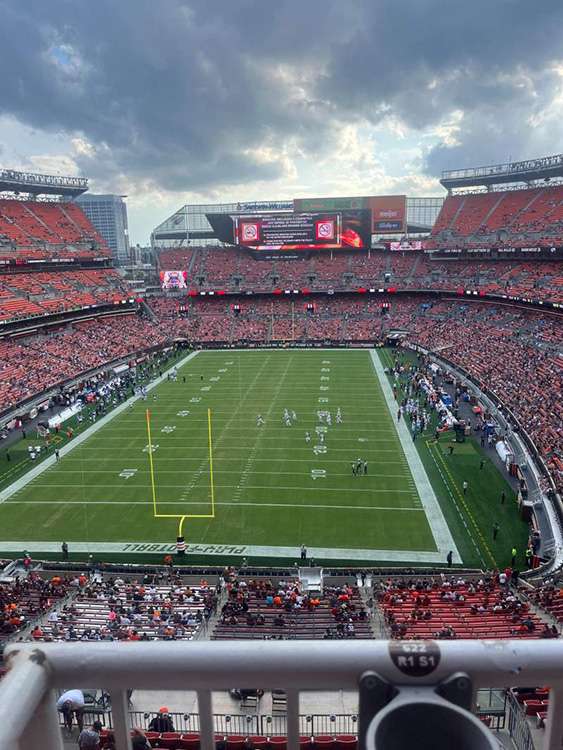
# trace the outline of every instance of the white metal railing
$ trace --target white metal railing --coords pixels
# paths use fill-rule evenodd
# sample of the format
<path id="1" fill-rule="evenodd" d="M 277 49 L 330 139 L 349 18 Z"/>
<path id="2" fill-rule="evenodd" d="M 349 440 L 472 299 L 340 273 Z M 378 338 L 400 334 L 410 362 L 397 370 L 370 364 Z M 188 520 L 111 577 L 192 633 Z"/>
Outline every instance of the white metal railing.
<path id="1" fill-rule="evenodd" d="M 410 702 L 427 711 L 441 720 L 430 729 L 436 733 L 436 748 L 445 747 L 440 734 L 440 721 L 448 721 L 448 732 L 463 720 L 468 731 L 487 732 L 475 718 L 443 700 L 442 688 L 455 676 L 456 686 L 470 686 L 474 702 L 478 688 L 544 685 L 551 685 L 544 747 L 548 750 L 560 750 L 563 737 L 563 642 L 535 640 L 474 641 L 374 641 L 191 642 L 18 644 L 6 648 L 9 671 L 0 683 L 0 748 L 14 750 L 63 750 L 54 691 L 88 685 L 105 689 L 110 692 L 117 750 L 130 749 L 127 688 L 147 690 L 193 690 L 197 691 L 202 750 L 214 750 L 212 692 L 237 687 L 286 690 L 288 750 L 299 750 L 299 691 L 359 690 L 360 701 L 359 724 L 360 746 L 380 749 L 375 719 L 385 715 L 387 732 L 395 704 L 400 717 L 408 716 Z M 389 687 L 387 703 L 367 728 L 362 706 L 362 691 L 375 689 L 373 673 Z M 478 744 L 465 745 L 471 747 L 492 747 L 483 734 Z M 363 705 L 373 704 L 374 692 Z M 419 733 L 423 729 L 417 724 L 412 730 Z M 432 688 L 441 685 L 438 695 Z"/>

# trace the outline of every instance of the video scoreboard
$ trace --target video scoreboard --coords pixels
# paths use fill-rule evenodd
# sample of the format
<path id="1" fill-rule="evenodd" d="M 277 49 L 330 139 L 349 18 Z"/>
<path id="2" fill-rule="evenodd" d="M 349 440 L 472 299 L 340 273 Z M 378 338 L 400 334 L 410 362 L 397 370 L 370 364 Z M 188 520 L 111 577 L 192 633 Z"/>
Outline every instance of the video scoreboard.
<path id="1" fill-rule="evenodd" d="M 314 250 L 366 249 L 371 245 L 371 216 L 369 210 L 360 209 L 354 210 L 311 212 L 271 212 L 253 215 L 208 214 L 207 218 L 220 240 L 226 243 L 245 247 L 258 252 L 284 252 Z"/>

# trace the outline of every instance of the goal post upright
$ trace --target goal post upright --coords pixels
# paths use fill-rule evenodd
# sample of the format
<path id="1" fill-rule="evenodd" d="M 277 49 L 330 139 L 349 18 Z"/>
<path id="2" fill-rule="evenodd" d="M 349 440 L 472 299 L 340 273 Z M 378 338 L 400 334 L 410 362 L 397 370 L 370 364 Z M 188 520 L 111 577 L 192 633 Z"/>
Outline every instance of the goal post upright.
<path id="1" fill-rule="evenodd" d="M 211 517 L 215 518 L 215 498 L 214 485 L 213 462 L 212 433 L 212 428 L 211 409 L 208 407 L 208 437 L 209 459 L 210 486 L 211 500 Z"/>
<path id="2" fill-rule="evenodd" d="M 153 513 L 154 517 L 157 517 L 157 508 L 156 493 L 154 473 L 154 466 L 152 452 L 151 426 L 150 423 L 150 411 L 148 408 L 146 411 L 147 432 L 148 438 L 148 450 L 151 482 L 153 505 Z"/>

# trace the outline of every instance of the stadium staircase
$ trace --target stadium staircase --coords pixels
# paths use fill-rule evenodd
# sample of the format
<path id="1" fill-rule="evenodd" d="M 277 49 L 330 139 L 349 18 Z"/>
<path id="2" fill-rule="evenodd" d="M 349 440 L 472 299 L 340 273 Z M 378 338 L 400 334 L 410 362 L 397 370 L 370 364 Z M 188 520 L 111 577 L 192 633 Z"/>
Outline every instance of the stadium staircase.
<path id="1" fill-rule="evenodd" d="M 465 197 L 460 202 L 460 203 L 452 218 L 446 228 L 447 231 L 451 231 L 456 224 L 459 217 L 464 208 L 465 204 Z"/>
<path id="2" fill-rule="evenodd" d="M 37 213 L 32 210 L 28 204 L 22 204 L 25 210 L 30 216 L 33 220 L 40 224 L 49 235 L 53 236 L 53 231 L 48 225 Z"/>
<path id="3" fill-rule="evenodd" d="M 505 193 L 501 193 L 498 198 L 491 207 L 482 220 L 479 229 L 483 228 L 483 232 L 488 230 L 487 224 L 490 218 L 501 204 L 503 201 L 506 195 Z"/>
<path id="4" fill-rule="evenodd" d="M 83 234 L 83 230 L 66 209 L 64 204 L 60 204 L 59 208 L 60 208 L 61 212 L 73 227 L 74 227 L 78 234 Z"/>
<path id="5" fill-rule="evenodd" d="M 539 198 L 545 194 L 545 189 L 541 189 L 536 191 L 526 205 L 523 207 L 516 213 L 512 216 L 511 220 L 507 223 L 507 227 L 513 226 L 518 220 L 520 216 L 528 212 L 530 209 Z"/>
<path id="6" fill-rule="evenodd" d="M 361 600 L 362 601 L 369 616 L 369 622 L 375 639 L 389 639 L 389 633 L 386 627 L 385 623 L 383 610 L 379 607 L 373 596 L 373 592 L 372 588 L 373 578 L 371 574 L 367 575 L 365 579 L 365 585 L 362 581 L 361 574 L 357 574 L 356 586 Z"/>
<path id="7" fill-rule="evenodd" d="M 417 254 L 414 262 L 409 272 L 408 272 L 405 280 L 408 285 L 410 282 L 416 275 L 417 270 L 419 266 L 423 260 L 422 254 Z"/>
<path id="8" fill-rule="evenodd" d="M 141 309 L 151 321 L 158 324 L 159 322 L 159 318 L 149 305 L 148 305 L 144 299 L 140 299 L 139 305 Z"/>

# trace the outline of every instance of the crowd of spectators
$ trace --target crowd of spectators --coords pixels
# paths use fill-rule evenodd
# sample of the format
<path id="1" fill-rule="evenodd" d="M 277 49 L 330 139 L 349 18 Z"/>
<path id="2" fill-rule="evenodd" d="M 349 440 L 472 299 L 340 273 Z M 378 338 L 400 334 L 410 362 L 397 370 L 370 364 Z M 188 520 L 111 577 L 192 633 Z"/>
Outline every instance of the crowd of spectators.
<path id="1" fill-rule="evenodd" d="M 391 636 L 396 639 L 413 638 L 430 638 L 443 639 L 492 637 L 499 638 L 540 637 L 558 637 L 558 631 L 541 622 L 510 585 L 512 570 L 497 571 L 474 580 L 466 580 L 462 577 L 437 579 L 387 580 L 380 583 L 375 592 L 376 599 L 383 610 L 385 620 Z"/>
<path id="2" fill-rule="evenodd" d="M 191 291 L 211 290 L 269 292 L 280 289 L 341 290 L 354 290 L 360 287 L 386 286 L 402 289 L 432 289 L 453 291 L 470 289 L 493 295 L 511 295 L 540 300 L 563 301 L 563 263 L 555 261 L 543 262 L 459 260 L 434 260 L 426 254 L 376 251 L 365 253 L 318 254 L 299 260 L 256 260 L 244 250 L 207 247 L 161 251 L 159 258 L 160 267 L 166 270 L 188 270 L 188 286 Z"/>
<path id="3" fill-rule="evenodd" d="M 325 588 L 322 593 L 310 593 L 303 591 L 299 580 L 275 581 L 268 579 L 252 579 L 248 581 L 234 577 L 227 583 L 228 601 L 224 604 L 213 638 L 218 639 L 300 639 L 323 638 L 328 639 L 369 638 L 373 637 L 369 622 L 368 613 L 359 596 L 357 588 L 347 585 Z"/>
<path id="4" fill-rule="evenodd" d="M 0 582 L 0 643 L 4 639 L 15 635 L 29 625 L 31 621 L 39 617 L 52 607 L 55 603 L 67 594 L 70 583 L 66 577 L 55 577 L 48 581 L 35 572 L 31 571 L 26 577 L 16 577 L 14 581 L 8 582 Z"/>
<path id="5" fill-rule="evenodd" d="M 178 572 L 146 575 L 142 580 L 127 580 L 112 576 L 76 577 L 71 584 L 77 587 L 76 596 L 59 610 L 53 609 L 42 623 L 37 625 L 31 632 L 31 638 L 40 641 L 112 641 L 191 640 L 203 623 L 207 622 L 215 610 L 217 603 L 217 590 L 203 579 L 198 585 L 186 585 Z"/>
<path id="6" fill-rule="evenodd" d="M 124 316 L 118 315 L 85 321 L 61 327 L 57 332 L 41 333 L 21 339 L 7 339 L 0 342 L 0 413 L 19 402 L 75 378 L 88 371 L 105 365 L 118 358 L 126 357 L 150 348 L 162 346 L 170 340 L 164 328 L 133 314 Z"/>
<path id="7" fill-rule="evenodd" d="M 563 623 L 563 587 L 560 581 L 549 579 L 540 586 L 529 592 L 529 596 L 530 600 L 550 614 L 558 623 Z"/>
<path id="8" fill-rule="evenodd" d="M 48 314 L 98 305 L 118 302 L 127 298 L 129 293 L 120 275 L 113 269 L 86 269 L 73 271 L 0 274 L 0 321 L 11 321 L 32 316 L 43 316 Z"/>

